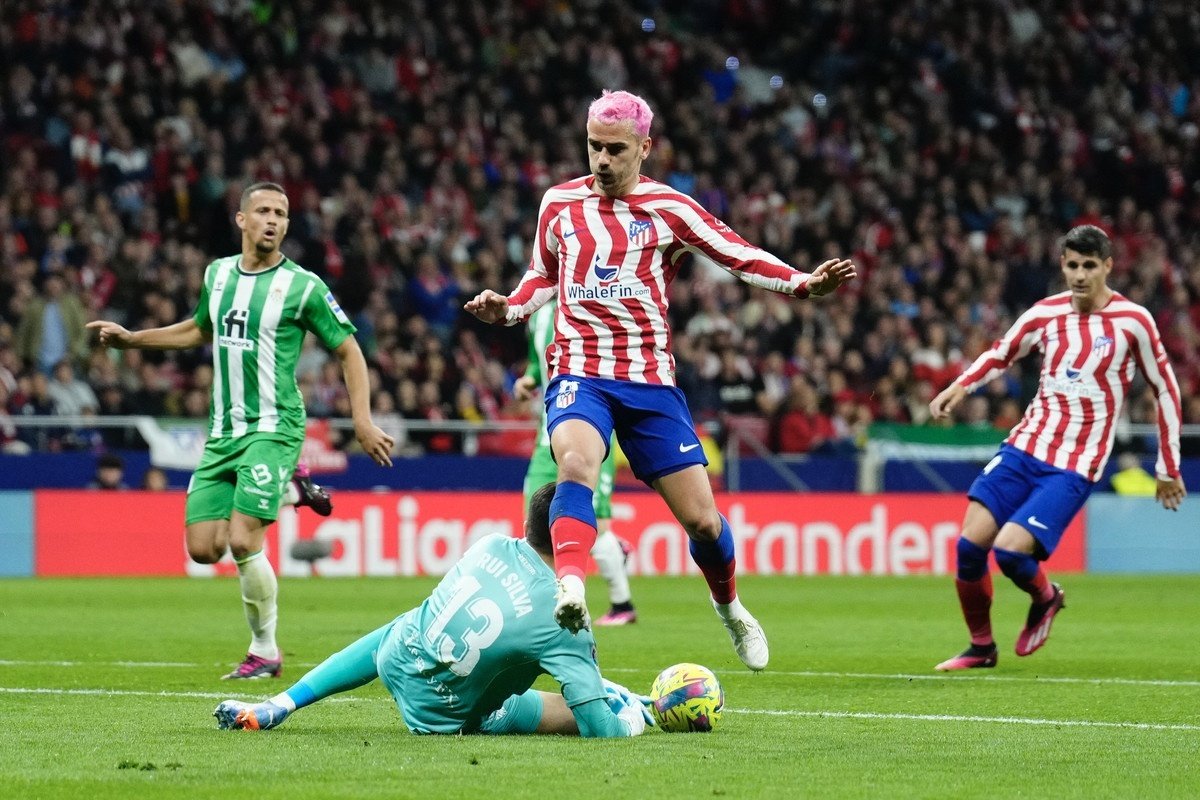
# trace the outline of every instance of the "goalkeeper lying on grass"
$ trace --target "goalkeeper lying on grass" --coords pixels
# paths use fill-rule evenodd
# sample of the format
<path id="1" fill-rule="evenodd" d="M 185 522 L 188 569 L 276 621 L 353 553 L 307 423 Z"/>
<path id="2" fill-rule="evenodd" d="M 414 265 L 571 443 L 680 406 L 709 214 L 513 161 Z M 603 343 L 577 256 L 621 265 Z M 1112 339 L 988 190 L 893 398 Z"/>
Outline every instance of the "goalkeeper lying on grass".
<path id="1" fill-rule="evenodd" d="M 588 629 L 572 634 L 558 625 L 553 616 L 556 586 L 548 518 L 555 487 L 549 483 L 533 494 L 523 540 L 498 535 L 486 536 L 469 549 L 422 604 L 326 659 L 283 693 L 257 705 L 226 699 L 214 712 L 221 728 L 262 730 L 276 727 L 297 709 L 334 694 L 358 688 L 379 676 L 393 697 L 408 728 L 415 733 L 536 733 L 608 737 L 636 736 L 651 722 L 642 698 L 600 676 L 593 637 Z M 531 690 L 534 680 L 545 672 L 561 684 L 561 694 Z"/>

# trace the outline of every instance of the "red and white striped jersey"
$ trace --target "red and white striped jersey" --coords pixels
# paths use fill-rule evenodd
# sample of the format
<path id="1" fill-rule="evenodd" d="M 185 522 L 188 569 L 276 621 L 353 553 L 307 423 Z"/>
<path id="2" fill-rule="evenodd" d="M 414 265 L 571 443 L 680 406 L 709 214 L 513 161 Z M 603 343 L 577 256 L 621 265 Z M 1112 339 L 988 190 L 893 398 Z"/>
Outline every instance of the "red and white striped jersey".
<path id="1" fill-rule="evenodd" d="M 1101 475 L 1112 451 L 1116 425 L 1136 370 L 1141 372 L 1157 394 L 1158 476 L 1174 478 L 1179 476 L 1179 444 L 1181 408 L 1179 388 L 1151 314 L 1143 307 L 1116 293 L 1102 309 L 1084 315 L 1075 311 L 1068 291 L 1040 300 L 956 380 L 970 392 L 1001 374 L 1010 364 L 1036 348 L 1043 356 L 1038 392 L 1005 442 L 1057 468 L 1074 471 L 1095 482 Z"/>
<path id="2" fill-rule="evenodd" d="M 592 190 L 595 177 L 589 175 L 550 188 L 542 199 L 530 268 L 509 298 L 508 324 L 520 323 L 557 293 L 559 302 L 554 339 L 546 353 L 551 377 L 563 374 L 674 386 L 674 364 L 668 320 L 668 289 L 686 252 L 702 254 L 753 286 L 806 298 L 809 274 L 795 269 L 760 248 L 752 246 L 688 196 L 643 175 L 631 193 L 615 200 Z"/>

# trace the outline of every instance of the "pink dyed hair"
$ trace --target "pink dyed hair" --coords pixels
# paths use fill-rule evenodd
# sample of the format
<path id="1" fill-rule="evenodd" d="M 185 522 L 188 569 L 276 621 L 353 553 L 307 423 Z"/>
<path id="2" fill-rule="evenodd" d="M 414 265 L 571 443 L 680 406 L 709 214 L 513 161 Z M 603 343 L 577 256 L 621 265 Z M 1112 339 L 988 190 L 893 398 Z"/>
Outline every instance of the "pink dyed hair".
<path id="1" fill-rule="evenodd" d="M 588 120 L 606 124 L 616 125 L 628 121 L 639 137 L 648 136 L 653 118 L 653 113 L 644 99 L 639 96 L 623 90 L 612 92 L 604 90 L 601 96 L 592 102 L 588 111 Z"/>

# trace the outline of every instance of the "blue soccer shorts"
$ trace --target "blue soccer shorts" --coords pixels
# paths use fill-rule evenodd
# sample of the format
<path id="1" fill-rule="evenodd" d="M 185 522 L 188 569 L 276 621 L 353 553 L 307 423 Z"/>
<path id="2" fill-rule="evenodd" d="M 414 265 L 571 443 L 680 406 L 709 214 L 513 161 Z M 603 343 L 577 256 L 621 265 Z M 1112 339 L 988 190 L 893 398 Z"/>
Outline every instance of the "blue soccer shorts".
<path id="1" fill-rule="evenodd" d="M 552 436 L 557 425 L 568 419 L 581 419 L 592 425 L 606 443 L 614 432 L 635 476 L 647 484 L 691 466 L 708 464 L 682 393 L 677 387 L 565 375 L 553 379 L 546 390 L 547 429 Z"/>
<path id="2" fill-rule="evenodd" d="M 1040 546 L 1036 555 L 1041 561 L 1049 557 L 1056 549 L 1065 529 L 1087 500 L 1095 484 L 1078 473 L 1057 468 L 1005 443 L 968 489 L 968 497 L 981 503 L 990 511 L 999 526 L 1012 522 L 1026 529 Z"/>

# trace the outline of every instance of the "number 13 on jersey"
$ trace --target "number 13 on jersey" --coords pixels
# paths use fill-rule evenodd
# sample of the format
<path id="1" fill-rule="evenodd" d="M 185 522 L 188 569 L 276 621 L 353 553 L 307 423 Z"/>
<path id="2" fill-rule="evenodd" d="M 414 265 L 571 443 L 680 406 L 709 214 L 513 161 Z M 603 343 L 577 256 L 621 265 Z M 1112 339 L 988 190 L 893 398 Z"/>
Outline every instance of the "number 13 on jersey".
<path id="1" fill-rule="evenodd" d="M 487 597 L 475 597 L 482 587 L 478 579 L 471 575 L 464 575 L 456 584 L 447 603 L 434 619 L 424 636 L 437 653 L 440 661 L 446 664 L 454 674 L 465 677 L 469 675 L 478 664 L 482 650 L 494 643 L 501 633 L 504 623 L 503 614 L 497 603 Z M 460 612 L 465 612 L 469 618 L 458 624 L 449 625 Z M 456 635 L 446 631 L 447 627 L 454 629 L 463 628 Z"/>

